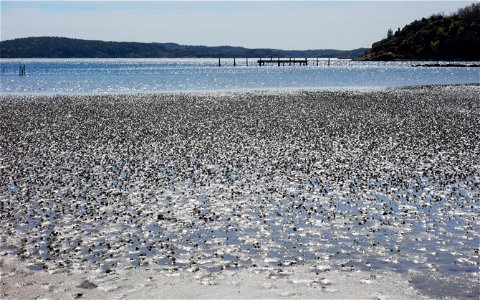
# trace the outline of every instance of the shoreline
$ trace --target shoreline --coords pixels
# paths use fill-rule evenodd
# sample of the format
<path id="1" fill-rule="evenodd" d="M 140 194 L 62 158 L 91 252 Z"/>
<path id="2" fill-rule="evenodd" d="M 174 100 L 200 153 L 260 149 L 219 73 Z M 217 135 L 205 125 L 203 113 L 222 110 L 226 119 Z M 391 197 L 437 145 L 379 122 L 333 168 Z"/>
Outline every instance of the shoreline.
<path id="1" fill-rule="evenodd" d="M 187 95 L 204 96 L 251 93 L 258 94 L 272 94 L 287 93 L 292 94 L 304 92 L 326 92 L 359 91 L 370 92 L 401 89 L 400 90 L 418 89 L 440 87 L 471 87 L 480 86 L 480 83 L 460 83 L 458 84 L 426 84 L 398 86 L 347 86 L 309 87 L 275 88 L 254 89 L 246 88 L 235 89 L 215 90 L 201 90 L 171 91 L 131 92 L 127 93 L 123 92 L 114 93 L 108 92 L 101 93 L 97 92 L 85 93 L 57 93 L 47 92 L 49 93 L 29 92 L 11 93 L 5 92 L 0 98 L 19 97 L 72 97 L 127 96 L 150 96 Z"/>
<path id="2" fill-rule="evenodd" d="M 477 221 L 480 173 L 478 138 L 480 103 L 480 85 L 422 86 L 376 90 L 345 90 L 273 92 L 259 91 L 194 94 L 158 94 L 67 96 L 0 96 L 0 149 L 0 169 L 0 265 L 2 290 L 4 298 L 96 298 L 103 297 L 126 298 L 151 297 L 182 298 L 200 297 L 211 298 L 406 298 L 433 297 L 478 298 L 478 245 L 480 225 Z"/>

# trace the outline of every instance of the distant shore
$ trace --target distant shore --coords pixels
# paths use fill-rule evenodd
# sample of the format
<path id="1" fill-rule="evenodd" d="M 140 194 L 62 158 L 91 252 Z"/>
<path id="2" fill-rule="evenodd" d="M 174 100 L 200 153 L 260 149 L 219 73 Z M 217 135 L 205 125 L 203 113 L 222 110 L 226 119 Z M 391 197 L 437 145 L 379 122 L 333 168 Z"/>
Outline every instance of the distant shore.
<path id="1" fill-rule="evenodd" d="M 205 93 L 67 96 L 0 96 L 0 237 L 1 297 L 9 299 L 64 298 L 337 298 L 408 299 L 426 297 L 478 298 L 478 205 L 480 172 L 478 138 L 480 102 L 480 84 L 374 89 L 356 89 L 312 91 L 252 91 Z"/>
<path id="2" fill-rule="evenodd" d="M 57 37 L 41 36 L 15 39 L 0 41 L 0 58 L 123 58 L 231 58 L 235 57 L 239 58 L 282 57 L 319 57 L 342 58 L 352 58 L 362 55 L 368 48 L 362 48 L 347 50 L 323 49 L 301 50 L 287 50 L 267 48 L 257 49 L 234 46 L 223 46 L 181 45 L 174 43 L 152 43 L 130 42 L 117 42 L 93 40 L 87 40 L 63 37 Z"/>
<path id="3" fill-rule="evenodd" d="M 436 63 L 432 64 L 416 64 L 411 66 L 416 67 L 480 67 L 480 64 L 465 64 L 455 63 L 451 63 L 443 64 Z"/>

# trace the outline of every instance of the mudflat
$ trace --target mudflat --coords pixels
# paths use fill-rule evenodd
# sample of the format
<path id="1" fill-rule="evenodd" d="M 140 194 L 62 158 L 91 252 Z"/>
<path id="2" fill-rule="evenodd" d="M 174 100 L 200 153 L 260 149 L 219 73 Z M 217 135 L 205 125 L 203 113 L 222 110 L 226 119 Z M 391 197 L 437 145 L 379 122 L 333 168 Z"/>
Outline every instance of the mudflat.
<path id="1" fill-rule="evenodd" d="M 2 298 L 92 298 L 108 296 L 118 298 L 157 297 L 258 298 L 347 298 L 478 297 L 478 268 L 480 171 L 480 85 L 461 85 L 372 90 L 347 90 L 178 94 L 75 96 L 0 96 L 0 254 Z"/>

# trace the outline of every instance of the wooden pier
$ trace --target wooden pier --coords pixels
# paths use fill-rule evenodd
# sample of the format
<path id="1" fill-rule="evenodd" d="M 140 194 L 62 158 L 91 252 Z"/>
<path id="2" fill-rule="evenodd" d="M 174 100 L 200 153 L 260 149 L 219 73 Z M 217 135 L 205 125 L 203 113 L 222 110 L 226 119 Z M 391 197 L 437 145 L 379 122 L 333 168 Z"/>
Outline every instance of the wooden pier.
<path id="1" fill-rule="evenodd" d="M 298 64 L 302 66 L 304 66 L 308 65 L 308 60 L 307 58 L 301 59 L 291 59 L 293 58 L 283 59 L 278 58 L 276 59 L 271 58 L 269 59 L 261 59 L 257 60 L 258 65 L 261 66 L 265 66 L 265 64 L 276 64 L 279 66 L 284 65 L 282 66 L 289 65 L 294 65 Z"/>
<path id="2" fill-rule="evenodd" d="M 292 66 L 290 65 L 296 66 L 294 65 L 307 66 L 310 62 L 314 61 L 312 65 L 314 65 L 319 66 L 319 58 L 314 59 L 302 58 L 275 58 L 272 57 L 268 58 L 261 58 L 257 60 L 258 66 L 272 65 L 283 66 L 287 66 L 285 65 Z M 221 62 L 221 58 L 218 58 L 218 66 L 220 67 L 223 65 L 229 65 Z M 233 59 L 233 67 L 238 65 L 236 56 Z M 249 64 L 248 57 L 245 60 L 245 65 L 248 66 Z M 330 58 L 327 59 L 327 65 L 330 66 Z M 232 58 L 227 58 L 230 59 Z"/>

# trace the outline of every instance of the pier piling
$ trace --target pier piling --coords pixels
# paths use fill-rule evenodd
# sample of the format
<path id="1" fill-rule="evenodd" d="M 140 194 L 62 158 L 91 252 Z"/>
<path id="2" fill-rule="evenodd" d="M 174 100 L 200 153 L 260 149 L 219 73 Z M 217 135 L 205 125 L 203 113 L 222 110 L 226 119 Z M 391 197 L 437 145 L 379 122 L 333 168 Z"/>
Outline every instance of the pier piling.
<path id="1" fill-rule="evenodd" d="M 24 64 L 22 65 L 23 64 L 19 65 L 19 76 L 23 76 L 26 75 L 26 66 Z"/>

